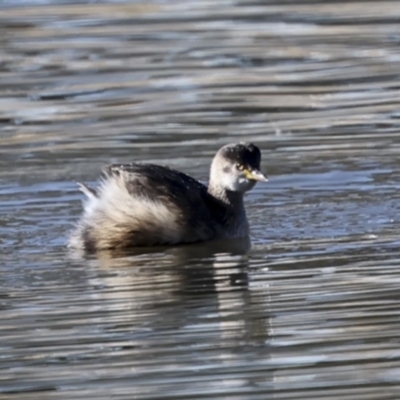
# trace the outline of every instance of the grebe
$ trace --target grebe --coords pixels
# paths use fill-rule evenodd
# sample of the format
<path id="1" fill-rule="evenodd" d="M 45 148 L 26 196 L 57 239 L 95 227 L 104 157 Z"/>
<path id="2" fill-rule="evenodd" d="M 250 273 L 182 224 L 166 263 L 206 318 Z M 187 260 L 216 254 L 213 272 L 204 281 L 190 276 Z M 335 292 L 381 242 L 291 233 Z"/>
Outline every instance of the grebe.
<path id="1" fill-rule="evenodd" d="M 78 248 L 90 253 L 105 249 L 121 249 L 137 246 L 171 245 L 212 240 L 216 239 L 249 237 L 249 227 L 243 201 L 243 194 L 254 187 L 257 181 L 268 181 L 260 170 L 261 154 L 258 147 L 250 143 L 239 143 L 225 145 L 217 152 L 211 164 L 209 184 L 206 186 L 186 174 L 161 165 L 136 163 L 110 165 L 105 168 L 99 186 L 96 190 L 79 183 L 81 191 L 87 196 L 83 214 L 69 240 L 69 247 Z"/>

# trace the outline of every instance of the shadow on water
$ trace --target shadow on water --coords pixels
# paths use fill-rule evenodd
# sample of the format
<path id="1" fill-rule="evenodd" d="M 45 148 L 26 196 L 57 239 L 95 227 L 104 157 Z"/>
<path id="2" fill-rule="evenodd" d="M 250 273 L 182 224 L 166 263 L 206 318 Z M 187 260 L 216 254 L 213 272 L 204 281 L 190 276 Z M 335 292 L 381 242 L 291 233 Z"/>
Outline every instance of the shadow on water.
<path id="1" fill-rule="evenodd" d="M 225 257 L 232 261 L 232 266 L 245 271 L 248 266 L 248 253 L 251 248 L 250 238 L 223 240 L 200 243 L 171 246 L 140 247 L 121 250 L 104 250 L 97 253 L 95 257 L 102 268 L 112 268 L 124 266 L 130 268 L 137 266 L 141 268 L 159 268 L 157 256 L 162 256 L 168 255 L 172 258 L 171 262 L 175 270 L 181 274 L 189 273 L 188 277 L 197 271 L 200 275 L 211 267 L 213 271 L 218 264 L 214 265 L 217 261 L 219 257 Z M 74 251 L 70 253 L 73 257 L 81 258 L 84 254 Z M 234 275 L 231 283 L 235 282 Z"/>
<path id="2" fill-rule="evenodd" d="M 157 277 L 167 256 L 168 261 L 164 268 L 168 269 L 169 276 L 176 282 L 177 289 L 174 294 L 190 297 L 200 294 L 212 294 L 217 292 L 217 285 L 223 285 L 230 288 L 247 289 L 248 281 L 248 253 L 251 247 L 250 238 L 245 239 L 225 240 L 195 244 L 191 244 L 171 247 L 164 246 L 149 248 L 138 248 L 121 251 L 102 251 L 97 254 L 98 267 L 105 270 L 112 270 L 116 268 L 124 268 L 146 270 L 146 274 Z M 223 275 L 219 278 L 215 275 L 223 270 Z M 179 299 L 185 304 L 184 299 Z"/>

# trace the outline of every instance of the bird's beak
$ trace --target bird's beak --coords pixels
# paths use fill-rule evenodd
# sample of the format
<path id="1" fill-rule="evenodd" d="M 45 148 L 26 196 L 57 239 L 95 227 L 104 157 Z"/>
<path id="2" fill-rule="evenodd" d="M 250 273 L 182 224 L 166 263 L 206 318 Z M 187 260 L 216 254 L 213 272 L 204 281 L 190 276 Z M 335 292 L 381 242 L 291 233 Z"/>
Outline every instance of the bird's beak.
<path id="1" fill-rule="evenodd" d="M 264 175 L 261 171 L 254 169 L 255 170 L 247 171 L 246 175 L 247 179 L 255 181 L 266 182 L 268 181 L 267 177 L 265 176 Z"/>

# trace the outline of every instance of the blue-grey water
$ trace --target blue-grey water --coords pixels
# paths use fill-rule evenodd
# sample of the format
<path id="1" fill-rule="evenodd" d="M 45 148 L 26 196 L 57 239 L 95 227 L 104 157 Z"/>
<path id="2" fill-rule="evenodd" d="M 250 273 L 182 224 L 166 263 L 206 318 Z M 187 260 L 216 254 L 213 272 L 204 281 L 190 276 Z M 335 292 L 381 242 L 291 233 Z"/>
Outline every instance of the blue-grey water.
<path id="1" fill-rule="evenodd" d="M 396 1 L 254 1 L 246 0 L 86 1 L 6 0 L 0 4 L 0 399 L 216 399 L 251 400 L 255 399 L 400 400 L 400 172 L 400 3 Z M 247 253 L 238 242 L 222 248 L 208 244 L 135 253 L 80 258 L 65 249 L 66 236 L 81 212 L 83 195 L 77 190 L 76 180 L 94 185 L 104 163 L 144 161 L 170 165 L 206 182 L 211 158 L 222 144 L 243 140 L 255 142 L 263 151 L 263 170 L 271 180 L 247 194 L 247 209 L 252 231 L 252 249 Z"/>

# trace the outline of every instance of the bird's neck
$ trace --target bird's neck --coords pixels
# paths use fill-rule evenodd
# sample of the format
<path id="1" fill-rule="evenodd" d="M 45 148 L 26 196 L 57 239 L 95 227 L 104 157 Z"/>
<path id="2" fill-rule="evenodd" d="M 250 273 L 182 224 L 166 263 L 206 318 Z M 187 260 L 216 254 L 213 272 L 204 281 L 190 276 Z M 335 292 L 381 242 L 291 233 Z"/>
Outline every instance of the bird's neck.
<path id="1" fill-rule="evenodd" d="M 248 236 L 249 230 L 243 199 L 243 193 L 230 191 L 218 186 L 210 184 L 207 191 L 215 198 L 225 205 L 225 215 L 219 217 L 222 217 L 228 236 L 237 237 L 241 237 Z"/>
<path id="2" fill-rule="evenodd" d="M 221 187 L 216 185 L 210 184 L 208 188 L 208 191 L 211 195 L 224 203 L 229 206 L 232 206 L 234 209 L 239 210 L 243 209 L 244 211 L 243 193 L 231 191 L 225 189 Z"/>

